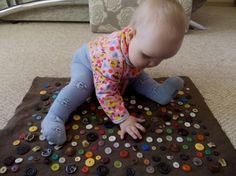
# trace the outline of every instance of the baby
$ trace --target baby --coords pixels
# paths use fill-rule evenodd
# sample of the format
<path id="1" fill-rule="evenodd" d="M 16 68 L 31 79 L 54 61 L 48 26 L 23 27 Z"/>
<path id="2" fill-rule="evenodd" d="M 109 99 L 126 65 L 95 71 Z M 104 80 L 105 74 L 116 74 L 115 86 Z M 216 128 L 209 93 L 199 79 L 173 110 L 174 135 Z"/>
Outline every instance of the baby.
<path id="1" fill-rule="evenodd" d="M 167 104 L 173 99 L 179 90 L 183 88 L 184 81 L 178 77 L 170 77 L 161 84 L 155 81 L 144 72 L 144 68 L 154 67 L 161 63 L 160 62 L 173 56 L 178 52 L 183 40 L 185 29 L 185 14 L 180 4 L 174 0 L 144 0 L 134 14 L 131 20 L 130 25 L 119 31 L 99 37 L 80 48 L 78 50 L 74 56 L 71 66 L 71 79 L 68 85 L 62 89 L 41 124 L 43 134 L 47 140 L 59 145 L 63 144 L 66 140 L 65 123 L 71 113 L 89 97 L 90 97 L 95 90 L 97 98 L 104 111 L 114 124 L 119 124 L 120 128 L 120 136 L 122 140 L 127 132 L 133 139 L 142 139 L 140 132 L 145 132 L 145 128 L 140 124 L 145 120 L 130 115 L 124 105 L 122 94 L 127 86 L 131 86 L 134 90 L 160 104 Z"/>

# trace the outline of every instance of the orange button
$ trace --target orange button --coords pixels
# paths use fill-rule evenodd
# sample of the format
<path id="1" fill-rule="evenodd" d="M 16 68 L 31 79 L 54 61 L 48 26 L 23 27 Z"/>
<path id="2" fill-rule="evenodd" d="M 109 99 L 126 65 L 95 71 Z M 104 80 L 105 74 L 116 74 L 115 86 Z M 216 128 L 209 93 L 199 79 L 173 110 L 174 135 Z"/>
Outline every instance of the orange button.
<path id="1" fill-rule="evenodd" d="M 204 135 L 200 134 L 197 134 L 196 137 L 197 140 L 200 141 L 204 141 L 205 138 Z"/>
<path id="2" fill-rule="evenodd" d="M 187 164 L 183 164 L 182 166 L 182 170 L 186 172 L 190 172 L 191 170 L 191 166 Z"/>
<path id="3" fill-rule="evenodd" d="M 85 157 L 88 158 L 92 158 L 93 157 L 93 153 L 90 151 L 89 151 L 85 153 Z"/>
<path id="4" fill-rule="evenodd" d="M 144 161 L 144 165 L 146 165 L 146 166 L 150 164 L 150 160 L 146 159 L 144 159 L 143 163 Z"/>

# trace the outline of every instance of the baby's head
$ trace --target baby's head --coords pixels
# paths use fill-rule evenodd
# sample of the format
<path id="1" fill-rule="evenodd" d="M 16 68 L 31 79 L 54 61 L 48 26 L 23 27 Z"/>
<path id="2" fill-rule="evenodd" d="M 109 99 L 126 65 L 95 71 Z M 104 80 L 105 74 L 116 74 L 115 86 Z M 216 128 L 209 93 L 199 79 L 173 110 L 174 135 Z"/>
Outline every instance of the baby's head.
<path id="1" fill-rule="evenodd" d="M 129 57 L 130 61 L 135 67 L 140 68 L 153 67 L 159 64 L 163 60 L 171 57 L 175 55 L 178 51 L 182 43 L 185 31 L 185 24 L 186 20 L 184 11 L 181 5 L 175 0 L 144 0 L 135 12 L 131 20 L 130 25 L 134 30 L 132 38 L 130 42 L 129 49 Z"/>

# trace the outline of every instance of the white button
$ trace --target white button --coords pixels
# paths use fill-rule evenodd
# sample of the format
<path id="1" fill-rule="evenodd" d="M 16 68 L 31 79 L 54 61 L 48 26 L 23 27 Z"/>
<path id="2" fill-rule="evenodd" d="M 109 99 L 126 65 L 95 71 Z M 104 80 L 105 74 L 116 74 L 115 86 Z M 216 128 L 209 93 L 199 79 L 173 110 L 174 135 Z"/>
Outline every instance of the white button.
<path id="1" fill-rule="evenodd" d="M 102 139 L 107 139 L 107 135 L 102 135 Z"/>
<path id="2" fill-rule="evenodd" d="M 104 121 L 107 121 L 108 119 L 108 117 L 104 117 Z"/>
<path id="3" fill-rule="evenodd" d="M 39 140 L 42 141 L 46 140 L 46 139 L 43 135 L 42 133 L 39 137 Z"/>
<path id="4" fill-rule="evenodd" d="M 109 136 L 108 140 L 111 142 L 114 142 L 116 139 L 116 137 L 114 136 Z"/>
<path id="5" fill-rule="evenodd" d="M 182 113 L 178 114 L 181 116 L 179 117 L 183 117 L 186 116 Z"/>
<path id="6" fill-rule="evenodd" d="M 178 162 L 174 162 L 173 165 L 173 167 L 177 169 L 178 167 L 179 169 L 180 165 Z"/>
<path id="7" fill-rule="evenodd" d="M 150 111 L 150 108 L 148 107 L 144 107 L 145 112 L 146 111 Z"/>
<path id="8" fill-rule="evenodd" d="M 48 144 L 51 145 L 55 145 L 53 142 L 49 141 L 48 140 Z"/>
<path id="9" fill-rule="evenodd" d="M 183 102 L 179 101 L 178 100 L 178 105 L 183 105 Z"/>
<path id="10" fill-rule="evenodd" d="M 163 141 L 163 139 L 159 137 L 158 139 L 157 137 L 157 142 L 160 143 L 164 142 Z"/>
<path id="11" fill-rule="evenodd" d="M 15 163 L 18 164 L 23 162 L 23 158 L 17 158 L 16 160 L 15 158 Z"/>
<path id="12" fill-rule="evenodd" d="M 142 109 L 144 107 L 142 105 L 138 105 L 137 107 L 138 109 Z"/>
<path id="13" fill-rule="evenodd" d="M 191 127 L 191 124 L 189 122 L 185 122 L 184 125 L 187 127 Z"/>
<path id="14" fill-rule="evenodd" d="M 87 110 L 83 110 L 82 113 L 84 116 L 87 112 Z"/>
<path id="15" fill-rule="evenodd" d="M 171 124 L 171 122 L 165 122 L 166 127 L 167 126 L 170 126 Z"/>
<path id="16" fill-rule="evenodd" d="M 111 154 L 112 153 L 112 149 L 110 147 L 106 147 L 104 151 L 105 151 L 106 154 Z"/>
<path id="17" fill-rule="evenodd" d="M 200 127 L 200 125 L 198 124 L 194 124 L 194 128 L 199 129 Z"/>
<path id="18" fill-rule="evenodd" d="M 155 146 L 153 146 L 150 148 L 154 151 L 158 148 Z"/>
<path id="19" fill-rule="evenodd" d="M 167 135 L 166 138 L 167 141 L 172 141 L 173 138 L 171 137 L 173 136 Z"/>
<path id="20" fill-rule="evenodd" d="M 62 145 L 55 145 L 54 148 L 55 150 L 59 150 L 64 146 Z"/>
<path id="21" fill-rule="evenodd" d="M 117 142 L 115 142 L 113 145 L 114 148 L 117 148 L 121 145 Z"/>
<path id="22" fill-rule="evenodd" d="M 178 142 L 183 142 L 183 138 L 181 137 L 177 137 L 176 140 Z"/>
<path id="23" fill-rule="evenodd" d="M 67 160 L 63 157 L 60 157 L 59 159 L 59 163 L 65 163 L 66 161 Z"/>
<path id="24" fill-rule="evenodd" d="M 130 143 L 126 143 L 123 145 L 127 148 L 130 148 L 131 146 L 131 144 Z"/>
<path id="25" fill-rule="evenodd" d="M 148 137 L 147 136 L 146 141 L 149 143 L 153 142 L 153 138 L 152 137 Z"/>
<path id="26" fill-rule="evenodd" d="M 173 160 L 174 158 L 175 157 L 171 155 L 167 155 L 166 158 L 169 160 Z"/>
<path id="27" fill-rule="evenodd" d="M 74 141 L 70 143 L 72 144 L 71 145 L 74 147 L 78 145 L 79 144 L 75 141 Z"/>
<path id="28" fill-rule="evenodd" d="M 174 113 L 172 111 L 168 110 L 168 114 L 172 115 Z"/>
<path id="29" fill-rule="evenodd" d="M 91 128 L 92 130 L 93 126 L 92 124 L 88 124 L 87 126 L 86 124 L 86 129 L 90 130 Z"/>
<path id="30" fill-rule="evenodd" d="M 190 115 L 192 117 L 196 117 L 196 114 L 193 112 L 191 112 Z"/>
<path id="31" fill-rule="evenodd" d="M 136 158 L 143 158 L 143 154 L 141 152 L 137 152 L 136 156 L 138 157 Z"/>
<path id="32" fill-rule="evenodd" d="M 130 104 L 134 104 L 132 105 L 136 104 L 136 100 L 130 100 Z"/>
<path id="33" fill-rule="evenodd" d="M 198 111 L 198 109 L 195 108 L 191 110 L 194 112 L 195 113 L 199 112 Z"/>
<path id="34" fill-rule="evenodd" d="M 97 109 L 101 110 L 102 108 L 102 106 L 98 106 Z"/>

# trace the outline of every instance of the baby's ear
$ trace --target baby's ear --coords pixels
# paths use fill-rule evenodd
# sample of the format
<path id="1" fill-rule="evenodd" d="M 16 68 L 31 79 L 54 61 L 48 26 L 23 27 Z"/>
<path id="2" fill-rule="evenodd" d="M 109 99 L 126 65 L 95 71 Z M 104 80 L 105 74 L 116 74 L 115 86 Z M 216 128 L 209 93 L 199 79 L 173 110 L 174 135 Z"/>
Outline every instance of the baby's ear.
<path id="1" fill-rule="evenodd" d="M 132 29 L 129 34 L 130 39 L 134 39 L 133 38 L 136 34 L 136 30 L 134 29 Z"/>

